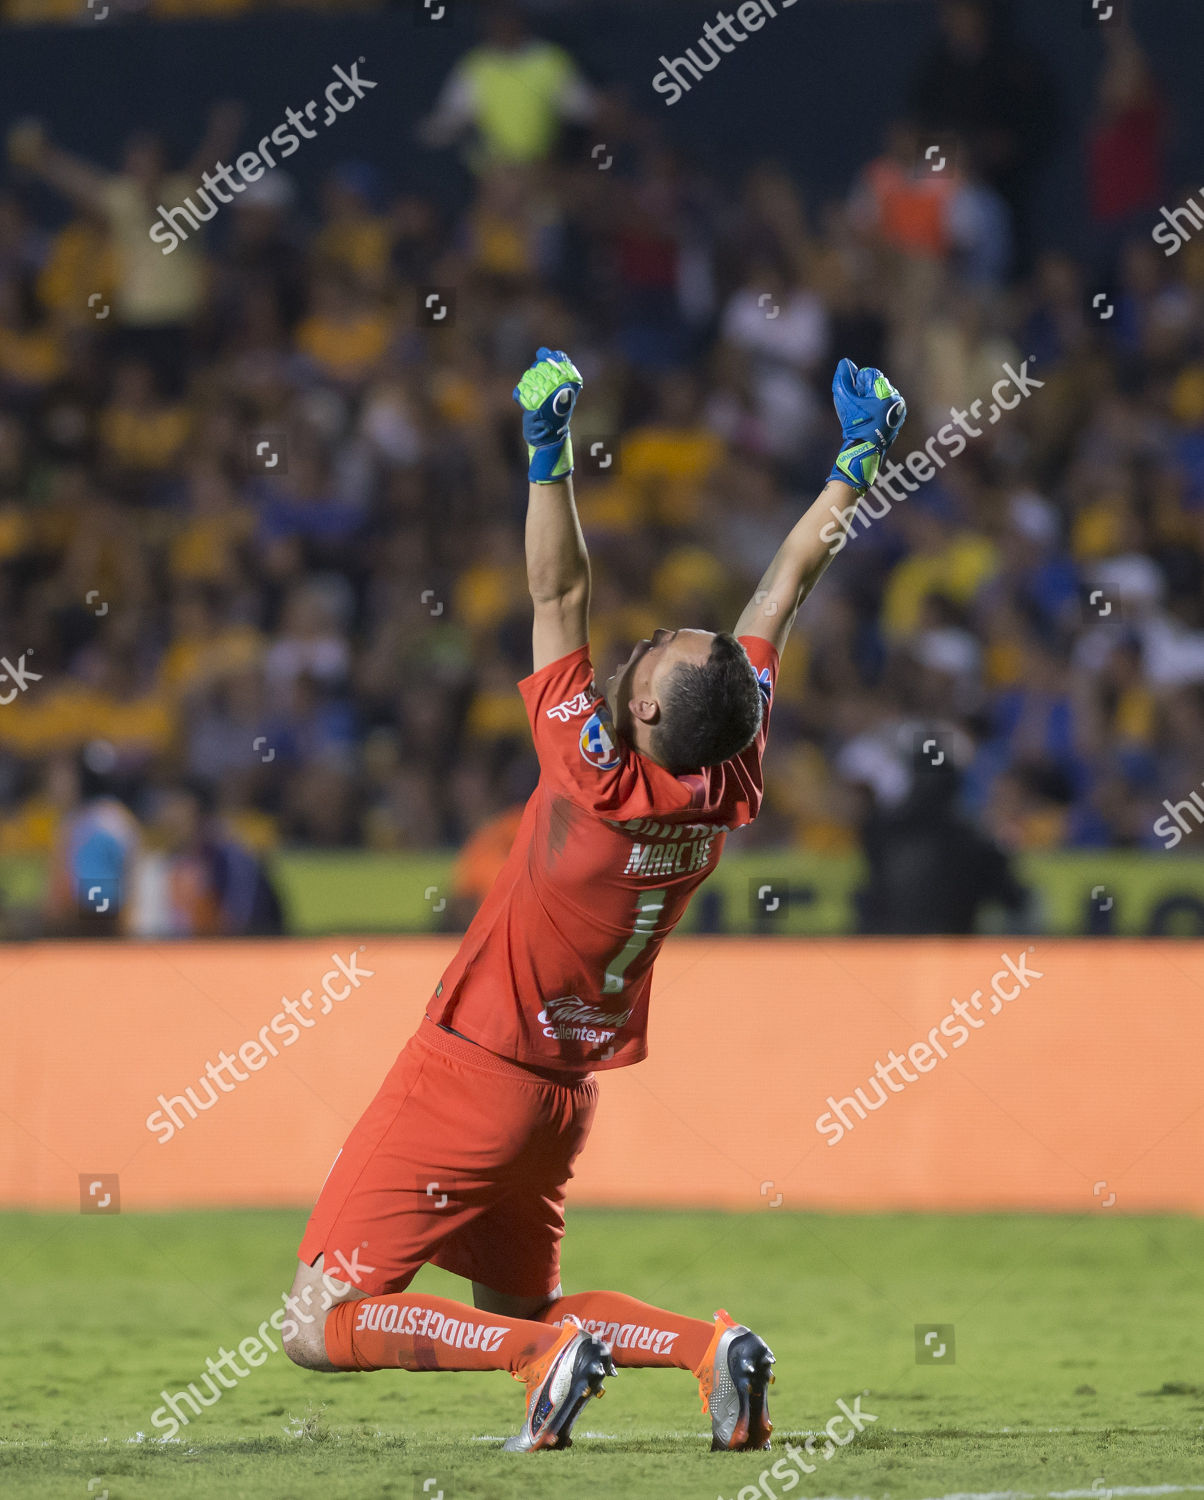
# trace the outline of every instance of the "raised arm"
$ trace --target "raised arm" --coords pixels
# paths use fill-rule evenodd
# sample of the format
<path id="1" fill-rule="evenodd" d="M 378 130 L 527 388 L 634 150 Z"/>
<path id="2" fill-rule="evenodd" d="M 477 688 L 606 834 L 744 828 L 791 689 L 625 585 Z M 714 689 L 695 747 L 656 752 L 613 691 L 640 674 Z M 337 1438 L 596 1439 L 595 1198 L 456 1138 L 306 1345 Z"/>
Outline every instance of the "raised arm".
<path id="1" fill-rule="evenodd" d="M 33 173 L 84 209 L 95 210 L 103 208 L 105 190 L 112 179 L 110 174 L 83 159 L 52 145 L 40 122 L 26 122 L 13 127 L 8 136 L 8 156 L 13 163 Z"/>
<path id="2" fill-rule="evenodd" d="M 833 382 L 834 400 L 842 428 L 843 444 L 824 489 L 785 539 L 736 625 L 735 635 L 762 637 L 781 652 L 798 610 L 844 542 L 844 518 L 856 501 L 849 492 L 859 499 L 876 480 L 880 460 L 897 436 L 906 417 L 906 406 L 900 394 L 879 370 L 869 367 L 858 370 L 848 359 L 840 361 Z"/>
<path id="3" fill-rule="evenodd" d="M 587 643 L 590 582 L 588 557 L 575 506 L 571 476 L 574 467 L 569 424 L 581 387 L 581 376 L 565 353 L 544 348 L 516 386 L 513 397 L 523 409 L 523 428 L 529 455 L 529 493 L 525 538 L 528 584 L 534 607 L 533 654 L 536 671 Z"/>
<path id="4" fill-rule="evenodd" d="M 528 581 L 534 608 L 533 633 L 533 658 L 536 671 L 588 642 L 588 616 L 590 596 L 590 574 L 587 554 L 575 508 L 572 481 L 568 478 L 555 483 L 530 483 L 525 535 Z"/>
<path id="5" fill-rule="evenodd" d="M 216 166 L 219 161 L 234 150 L 246 116 L 245 106 L 239 101 L 221 101 L 210 109 L 205 132 L 183 172 L 190 181 L 200 180 L 203 172 Z"/>
<path id="6" fill-rule="evenodd" d="M 738 620 L 735 630 L 737 636 L 758 636 L 770 641 L 780 653 L 792 626 L 798 609 L 823 574 L 838 549 L 823 534 L 826 530 L 830 538 L 832 521 L 850 501 L 848 484 L 829 480 L 818 497 L 786 537 Z"/>

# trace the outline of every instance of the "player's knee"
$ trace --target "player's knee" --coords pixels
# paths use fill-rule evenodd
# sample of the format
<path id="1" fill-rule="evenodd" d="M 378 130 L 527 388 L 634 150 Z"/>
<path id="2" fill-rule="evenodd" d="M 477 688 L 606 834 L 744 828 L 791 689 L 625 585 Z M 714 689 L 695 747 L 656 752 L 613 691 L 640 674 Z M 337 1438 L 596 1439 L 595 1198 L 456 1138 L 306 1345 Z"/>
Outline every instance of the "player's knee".
<path id="1" fill-rule="evenodd" d="M 294 1363 L 303 1367 L 308 1367 L 308 1351 L 302 1330 L 294 1323 L 290 1328 L 287 1323 L 281 1334 L 282 1347 L 288 1358 Z"/>
<path id="2" fill-rule="evenodd" d="M 329 1361 L 326 1352 L 323 1332 L 313 1324 L 307 1325 L 294 1321 L 291 1326 L 287 1322 L 282 1332 L 282 1346 L 289 1359 L 301 1368 L 314 1369 L 329 1368 Z"/>
<path id="3" fill-rule="evenodd" d="M 321 1256 L 313 1265 L 299 1263 L 290 1294 L 284 1299 L 285 1317 L 281 1329 L 282 1347 L 290 1360 L 301 1368 L 329 1371 L 335 1368 L 328 1358 L 325 1341 L 325 1325 L 327 1313 L 338 1299 L 325 1275 Z"/>
<path id="4" fill-rule="evenodd" d="M 300 1367 L 310 1369 L 331 1369 L 326 1351 L 324 1334 L 325 1308 L 319 1310 L 314 1304 L 314 1299 L 307 1295 L 308 1288 L 302 1287 L 300 1292 L 294 1285 L 294 1291 L 286 1300 L 287 1315 L 281 1329 L 282 1346 L 289 1359 Z"/>

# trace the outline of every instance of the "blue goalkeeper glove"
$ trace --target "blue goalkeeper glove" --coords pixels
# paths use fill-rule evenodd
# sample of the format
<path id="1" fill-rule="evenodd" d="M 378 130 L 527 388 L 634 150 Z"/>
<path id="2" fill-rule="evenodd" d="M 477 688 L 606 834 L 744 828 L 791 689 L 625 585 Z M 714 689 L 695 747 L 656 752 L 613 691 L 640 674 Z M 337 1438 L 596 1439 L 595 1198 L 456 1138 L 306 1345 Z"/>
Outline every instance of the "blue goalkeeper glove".
<path id="1" fill-rule="evenodd" d="M 582 376 L 565 352 L 541 347 L 534 362 L 523 375 L 513 393 L 513 398 L 523 409 L 523 433 L 528 445 L 529 478 L 532 483 L 553 483 L 567 478 L 573 471 L 573 455 L 569 428 L 573 411 L 582 387 Z"/>
<path id="2" fill-rule="evenodd" d="M 842 359 L 837 367 L 832 384 L 834 403 L 842 426 L 843 444 L 828 479 L 850 484 L 860 495 L 876 481 L 881 459 L 896 439 L 907 415 L 906 404 L 900 393 L 880 371 L 873 367 L 856 368 L 850 359 Z"/>

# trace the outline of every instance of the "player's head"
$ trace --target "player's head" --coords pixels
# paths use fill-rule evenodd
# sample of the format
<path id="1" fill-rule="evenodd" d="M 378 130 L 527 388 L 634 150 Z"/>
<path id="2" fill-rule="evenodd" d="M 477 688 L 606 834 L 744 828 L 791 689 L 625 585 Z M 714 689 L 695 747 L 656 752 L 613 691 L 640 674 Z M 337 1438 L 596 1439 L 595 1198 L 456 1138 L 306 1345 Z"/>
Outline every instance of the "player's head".
<path id="1" fill-rule="evenodd" d="M 505 51 L 513 51 L 522 45 L 527 35 L 527 27 L 522 10 L 511 0 L 490 0 L 481 13 L 483 28 L 490 44 Z"/>
<path id="2" fill-rule="evenodd" d="M 640 641 L 629 658 L 606 683 L 606 695 L 618 730 L 631 745 L 677 775 L 718 764 L 740 753 L 753 741 L 760 726 L 762 707 L 756 674 L 744 649 L 731 634 L 689 629 L 657 629 L 649 640 Z"/>
<path id="3" fill-rule="evenodd" d="M 164 148 L 161 138 L 151 131 L 139 130 L 130 135 L 124 143 L 123 168 L 125 173 L 146 188 L 156 187 L 162 178 L 165 168 Z"/>

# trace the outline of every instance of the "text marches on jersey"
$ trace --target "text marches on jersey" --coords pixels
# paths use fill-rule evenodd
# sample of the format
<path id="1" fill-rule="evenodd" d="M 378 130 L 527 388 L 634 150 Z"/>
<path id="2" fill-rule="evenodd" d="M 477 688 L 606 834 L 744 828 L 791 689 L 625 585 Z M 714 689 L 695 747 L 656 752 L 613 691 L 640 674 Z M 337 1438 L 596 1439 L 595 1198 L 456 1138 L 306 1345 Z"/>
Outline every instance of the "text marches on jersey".
<path id="1" fill-rule="evenodd" d="M 688 874 L 709 868 L 712 844 L 716 834 L 728 831 L 723 825 L 694 823 L 686 824 L 669 824 L 650 819 L 640 819 L 609 825 L 625 832 L 642 835 L 657 842 L 634 842 L 623 874 L 628 876 L 664 878 Z"/>

